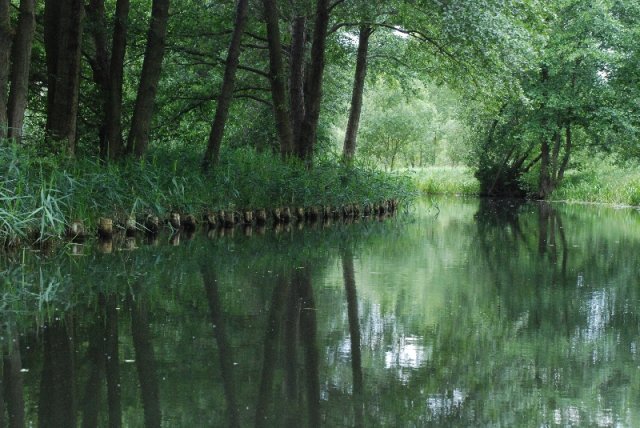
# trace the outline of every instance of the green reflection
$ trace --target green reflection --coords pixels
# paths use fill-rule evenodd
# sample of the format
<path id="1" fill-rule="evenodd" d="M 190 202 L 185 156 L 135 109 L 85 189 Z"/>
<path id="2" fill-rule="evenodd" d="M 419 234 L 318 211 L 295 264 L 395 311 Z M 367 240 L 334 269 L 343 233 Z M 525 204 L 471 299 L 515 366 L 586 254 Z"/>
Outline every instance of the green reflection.
<path id="1" fill-rule="evenodd" d="M 634 210 L 483 200 L 443 199 L 419 205 L 411 215 L 393 219 L 295 226 L 273 230 L 220 230 L 147 242 L 116 241 L 83 248 L 67 248 L 63 254 L 45 257 L 33 252 L 2 256 L 3 365 L 0 416 L 12 426 L 397 426 L 497 426 L 639 426 L 640 377 L 638 373 L 640 217 Z"/>

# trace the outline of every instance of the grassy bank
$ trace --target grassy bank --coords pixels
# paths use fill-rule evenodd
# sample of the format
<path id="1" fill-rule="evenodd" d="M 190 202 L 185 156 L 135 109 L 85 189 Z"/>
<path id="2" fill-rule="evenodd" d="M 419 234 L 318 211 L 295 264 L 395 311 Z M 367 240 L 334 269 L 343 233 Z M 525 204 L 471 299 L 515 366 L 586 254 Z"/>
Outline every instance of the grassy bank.
<path id="1" fill-rule="evenodd" d="M 586 202 L 636 206 L 640 205 L 640 167 L 620 165 L 607 158 L 597 158 L 588 162 L 578 170 L 572 170 L 568 171 L 562 184 L 552 195 L 552 199 L 574 202 Z"/>
<path id="2" fill-rule="evenodd" d="M 260 153 L 247 149 L 223 151 L 219 166 L 205 176 L 200 170 L 199 153 L 173 150 L 155 151 L 146 160 L 101 165 L 95 160 L 40 157 L 15 147 L 1 147 L 0 155 L 0 243 L 7 245 L 29 237 L 43 238 L 61 236 L 73 220 L 82 220 L 87 230 L 95 231 L 99 217 L 110 217 L 117 220 L 150 213 L 164 219 L 173 210 L 198 216 L 206 210 L 236 210 L 295 206 L 359 204 L 370 203 L 392 198 L 405 199 L 412 197 L 414 193 L 411 181 L 404 174 L 390 174 L 364 167 L 349 168 L 331 159 L 319 160 L 310 172 L 301 163 L 293 161 L 284 162 L 271 153 Z"/>
<path id="3" fill-rule="evenodd" d="M 463 166 L 436 166 L 432 167 L 407 169 L 406 171 L 412 178 L 417 188 L 424 194 L 449 194 L 472 195 L 477 195 L 479 191 L 479 184 L 470 168 Z"/>

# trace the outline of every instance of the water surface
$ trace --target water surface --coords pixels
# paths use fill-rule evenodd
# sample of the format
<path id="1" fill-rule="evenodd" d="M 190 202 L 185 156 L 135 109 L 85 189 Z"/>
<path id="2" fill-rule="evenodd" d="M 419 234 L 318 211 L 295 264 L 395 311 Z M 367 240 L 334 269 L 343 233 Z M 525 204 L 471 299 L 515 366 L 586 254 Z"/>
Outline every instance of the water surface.
<path id="1" fill-rule="evenodd" d="M 636 210 L 465 199 L 440 199 L 421 201 L 410 214 L 395 218 L 282 229 L 217 231 L 148 243 L 142 239 L 99 246 L 67 247 L 63 254 L 48 256 L 28 251 L 3 257 L 2 265 L 3 361 L 1 413 L 7 420 L 45 427 L 68 426 L 369 426 L 640 426 L 640 362 L 637 348 L 640 337 L 640 215 Z"/>

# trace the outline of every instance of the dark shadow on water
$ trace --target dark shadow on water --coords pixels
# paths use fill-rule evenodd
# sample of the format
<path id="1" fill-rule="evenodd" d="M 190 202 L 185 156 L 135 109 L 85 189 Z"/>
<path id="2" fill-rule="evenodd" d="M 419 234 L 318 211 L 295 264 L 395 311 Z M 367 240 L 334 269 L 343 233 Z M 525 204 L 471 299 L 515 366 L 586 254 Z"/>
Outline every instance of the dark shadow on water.
<path id="1" fill-rule="evenodd" d="M 43 360 L 38 411 L 39 415 L 39 424 L 40 428 L 76 426 L 76 403 L 74 387 L 75 369 L 71 318 L 67 316 L 67 319 L 57 318 L 44 324 L 42 333 L 43 339 Z"/>
<path id="2" fill-rule="evenodd" d="M 347 303 L 349 326 L 352 375 L 353 385 L 353 396 L 352 398 L 355 424 L 356 427 L 364 427 L 366 410 L 364 396 L 361 351 L 361 334 L 359 320 L 357 296 L 353 253 L 351 249 L 344 249 L 341 253 L 343 273 L 343 278 Z"/>
<path id="3" fill-rule="evenodd" d="M 25 426 L 25 412 L 24 391 L 20 345 L 19 335 L 13 322 L 9 322 L 5 336 L 9 338 L 9 343 L 7 352 L 3 358 L 3 388 L 2 395 L 4 395 L 3 405 L 6 400 L 6 409 L 8 417 L 8 427 L 12 428 Z M 4 418 L 4 408 L 1 416 Z"/>
<path id="4" fill-rule="evenodd" d="M 270 307 L 264 341 L 263 357 L 260 384 L 258 395 L 258 402 L 256 408 L 255 427 L 264 427 L 273 426 L 274 421 L 269 421 L 268 412 L 273 396 L 273 390 L 274 374 L 276 366 L 278 345 L 283 316 L 283 311 L 289 285 L 285 275 L 281 274 L 277 276 Z"/>
<path id="5" fill-rule="evenodd" d="M 144 412 L 145 427 L 150 428 L 156 428 L 161 426 L 160 395 L 156 362 L 152 341 L 149 315 L 145 301 L 134 301 L 133 295 L 129 294 L 127 300 L 131 317 L 131 330 L 135 355 L 135 361 L 138 374 Z"/>
<path id="6" fill-rule="evenodd" d="M 227 402 L 228 426 L 232 427 L 236 427 L 240 426 L 240 418 L 233 373 L 233 359 L 231 349 L 226 331 L 224 317 L 218 289 L 217 276 L 215 270 L 210 261 L 203 261 L 200 265 L 200 270 L 203 282 L 204 289 L 209 306 L 211 321 L 213 325 L 213 330 L 218 349 L 224 392 Z"/>

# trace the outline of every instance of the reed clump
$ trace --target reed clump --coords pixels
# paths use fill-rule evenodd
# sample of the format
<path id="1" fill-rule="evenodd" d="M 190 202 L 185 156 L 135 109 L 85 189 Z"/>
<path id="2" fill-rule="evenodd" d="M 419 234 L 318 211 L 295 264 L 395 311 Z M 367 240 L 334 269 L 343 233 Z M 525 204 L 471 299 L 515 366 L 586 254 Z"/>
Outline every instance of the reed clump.
<path id="1" fill-rule="evenodd" d="M 120 231 L 131 234 L 138 232 L 157 232 L 158 228 L 169 223 L 173 229 L 194 228 L 199 221 L 210 226 L 269 222 L 267 214 L 279 212 L 278 220 L 291 221 L 305 217 L 318 218 L 325 211 L 340 212 L 342 207 L 368 206 L 393 199 L 405 202 L 416 196 L 415 187 L 406 175 L 388 173 L 362 165 L 344 165 L 338 159 L 319 158 L 312 169 L 294 160 L 282 161 L 277 154 L 258 152 L 250 148 L 229 149 L 222 152 L 220 162 L 209 174 L 200 171 L 200 154 L 164 148 L 153 151 L 146 159 L 105 164 L 96 159 L 41 156 L 24 147 L 0 145 L 0 245 L 4 247 L 49 240 L 70 235 L 82 224 L 82 235 L 106 237 Z"/>

